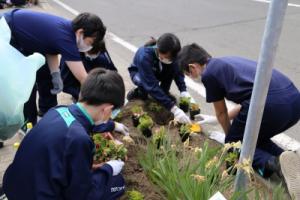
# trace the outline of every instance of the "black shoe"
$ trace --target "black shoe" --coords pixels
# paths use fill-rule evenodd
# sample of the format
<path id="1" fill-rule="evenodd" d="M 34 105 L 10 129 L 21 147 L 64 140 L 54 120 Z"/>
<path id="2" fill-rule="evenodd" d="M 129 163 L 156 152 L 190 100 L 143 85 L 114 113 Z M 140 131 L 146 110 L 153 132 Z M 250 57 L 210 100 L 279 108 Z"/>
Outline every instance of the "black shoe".
<path id="1" fill-rule="evenodd" d="M 279 158 L 279 157 L 272 156 L 267 162 L 265 166 L 264 173 L 264 177 L 267 178 L 271 176 L 271 175 L 275 173 L 279 178 L 283 179 L 283 177 L 280 165 Z"/>
<path id="2" fill-rule="evenodd" d="M 139 88 L 135 88 L 135 89 L 130 90 L 127 95 L 127 100 L 130 101 L 136 99 L 146 100 L 148 96 L 145 92 L 141 91 Z"/>
<path id="3" fill-rule="evenodd" d="M 39 117 L 43 117 L 45 113 L 40 110 L 39 109 L 37 114 Z"/>
<path id="4" fill-rule="evenodd" d="M 0 149 L 4 147 L 4 142 L 2 141 L 0 141 Z"/>

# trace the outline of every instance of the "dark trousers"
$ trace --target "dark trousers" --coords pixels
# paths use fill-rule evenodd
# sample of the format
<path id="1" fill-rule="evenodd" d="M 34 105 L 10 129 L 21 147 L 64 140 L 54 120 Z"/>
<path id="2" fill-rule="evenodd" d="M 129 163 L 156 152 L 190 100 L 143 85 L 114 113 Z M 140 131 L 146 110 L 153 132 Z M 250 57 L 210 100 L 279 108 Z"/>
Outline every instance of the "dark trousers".
<path id="1" fill-rule="evenodd" d="M 283 104 L 266 104 L 265 107 L 258 137 L 257 144 L 253 160 L 253 165 L 254 169 L 259 169 L 264 170 L 267 161 L 273 156 L 278 156 L 284 151 L 278 146 L 272 142 L 270 138 L 286 130 L 296 124 L 300 118 L 300 94 L 290 102 Z M 249 101 L 245 101 L 242 105 L 241 111 L 235 119 L 234 119 L 229 131 L 225 139 L 225 143 L 233 142 L 242 141 L 244 133 L 249 107 Z"/>
<path id="2" fill-rule="evenodd" d="M 37 120 L 37 112 L 36 97 L 37 91 L 39 96 L 38 102 L 39 106 L 39 109 L 41 113 L 45 113 L 51 108 L 57 105 L 57 95 L 52 95 L 49 91 L 53 88 L 52 83 L 52 79 L 51 77 L 49 68 L 47 64 L 46 64 L 40 68 L 37 72 L 36 79 L 36 83 L 32 91 L 31 95 L 29 99 L 24 105 L 24 114 L 25 120 L 34 123 L 32 124 L 36 124 Z"/>

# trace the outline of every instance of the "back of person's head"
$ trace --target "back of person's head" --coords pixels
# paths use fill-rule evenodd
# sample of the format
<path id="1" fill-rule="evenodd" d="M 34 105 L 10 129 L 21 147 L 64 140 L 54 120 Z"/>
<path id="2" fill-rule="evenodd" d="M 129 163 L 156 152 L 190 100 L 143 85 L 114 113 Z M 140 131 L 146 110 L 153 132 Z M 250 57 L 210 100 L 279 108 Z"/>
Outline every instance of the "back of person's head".
<path id="1" fill-rule="evenodd" d="M 106 52 L 106 48 L 105 41 L 103 40 L 99 41 L 97 41 L 93 44 L 93 48 L 89 51 L 87 52 L 90 54 L 97 54 L 101 53 Z"/>
<path id="2" fill-rule="evenodd" d="M 179 53 L 177 57 L 177 59 L 178 63 L 182 70 L 183 71 L 189 72 L 189 64 L 197 63 L 201 65 L 202 65 L 206 64 L 211 57 L 211 55 L 203 48 L 197 44 L 196 43 L 192 43 L 192 44 L 184 46 Z"/>
<path id="3" fill-rule="evenodd" d="M 181 48 L 181 45 L 179 40 L 178 37 L 171 33 L 165 33 L 158 38 L 157 42 L 157 46 L 159 53 L 166 54 L 170 53 L 170 55 L 174 58 L 176 57 Z"/>
<path id="4" fill-rule="evenodd" d="M 100 68 L 96 68 L 91 70 L 88 75 L 86 79 L 82 85 L 79 100 L 79 102 L 83 102 L 89 105 L 98 106 L 105 103 L 109 103 L 114 105 L 114 109 L 122 107 L 124 105 L 125 93 L 125 88 L 123 80 L 121 76 L 117 72 Z"/>
<path id="5" fill-rule="evenodd" d="M 96 37 L 95 42 L 97 41 L 101 41 L 104 37 L 106 30 L 106 28 L 102 21 L 97 15 L 90 13 L 84 12 L 86 13 L 82 13 L 75 17 L 72 21 L 72 26 L 75 33 L 78 29 L 83 29 L 84 38 L 85 37 Z"/>

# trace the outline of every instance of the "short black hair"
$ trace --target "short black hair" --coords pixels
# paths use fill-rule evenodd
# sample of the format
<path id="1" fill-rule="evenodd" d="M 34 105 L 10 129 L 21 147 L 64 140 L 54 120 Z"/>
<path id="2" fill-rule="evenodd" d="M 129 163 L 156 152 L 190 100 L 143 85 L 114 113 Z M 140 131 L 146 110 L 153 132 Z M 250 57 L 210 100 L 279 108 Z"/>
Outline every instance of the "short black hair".
<path id="1" fill-rule="evenodd" d="M 100 68 L 96 68 L 91 70 L 88 75 L 81 87 L 80 97 L 79 98 L 79 102 L 84 102 L 90 105 L 97 106 L 105 103 L 109 103 L 113 105 L 114 109 L 122 107 L 124 105 L 125 95 L 125 88 L 123 80 L 121 76 L 117 72 Z"/>
<path id="2" fill-rule="evenodd" d="M 172 59 L 176 58 L 176 57 L 178 53 L 181 49 L 181 46 L 180 41 L 177 36 L 171 33 L 165 33 L 159 37 L 157 41 L 157 47 L 159 52 L 164 54 L 169 53 L 171 54 L 172 58 Z"/>
<path id="3" fill-rule="evenodd" d="M 97 15 L 90 13 L 84 12 L 86 13 L 82 13 L 75 17 L 72 21 L 72 27 L 74 32 L 78 31 L 77 30 L 82 28 L 83 29 L 84 37 L 94 37 L 96 38 L 95 43 L 96 41 L 100 41 L 103 39 L 106 32 L 106 28 L 102 21 Z"/>
<path id="4" fill-rule="evenodd" d="M 105 41 L 103 40 L 99 41 L 94 42 L 92 49 L 86 53 L 92 54 L 96 54 L 101 53 L 108 51 L 106 49 Z"/>
<path id="5" fill-rule="evenodd" d="M 179 66 L 180 66 L 181 70 L 185 72 L 189 72 L 189 64 L 196 63 L 202 65 L 206 64 L 211 57 L 211 55 L 203 48 L 197 44 L 196 43 L 192 43 L 192 44 L 187 45 L 182 48 L 177 57 L 177 61 Z"/>

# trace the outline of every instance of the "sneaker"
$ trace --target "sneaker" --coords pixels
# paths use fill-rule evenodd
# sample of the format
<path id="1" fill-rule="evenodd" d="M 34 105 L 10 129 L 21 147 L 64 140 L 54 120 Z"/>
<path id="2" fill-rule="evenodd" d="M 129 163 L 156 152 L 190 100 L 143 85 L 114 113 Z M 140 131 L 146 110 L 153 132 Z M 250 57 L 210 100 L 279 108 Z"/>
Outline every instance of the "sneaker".
<path id="1" fill-rule="evenodd" d="M 141 91 L 139 88 L 135 88 L 135 89 L 130 90 L 127 95 L 127 100 L 130 101 L 136 99 L 146 100 L 148 96 L 145 92 Z"/>
<path id="2" fill-rule="evenodd" d="M 292 199 L 299 200 L 300 200 L 300 150 L 299 150 L 295 152 L 293 151 L 286 151 L 281 154 L 279 158 L 281 169 L 282 174 L 289 193 Z"/>
<path id="3" fill-rule="evenodd" d="M 281 168 L 280 164 L 279 157 L 272 156 L 267 162 L 264 170 L 264 175 L 263 177 L 267 178 L 271 176 L 274 172 L 280 179 L 283 179 L 283 174 L 282 176 Z"/>

